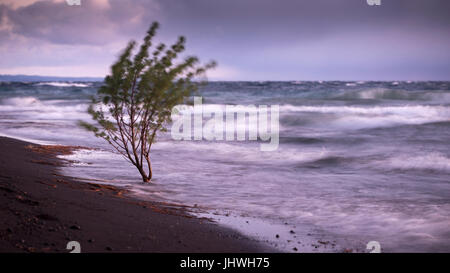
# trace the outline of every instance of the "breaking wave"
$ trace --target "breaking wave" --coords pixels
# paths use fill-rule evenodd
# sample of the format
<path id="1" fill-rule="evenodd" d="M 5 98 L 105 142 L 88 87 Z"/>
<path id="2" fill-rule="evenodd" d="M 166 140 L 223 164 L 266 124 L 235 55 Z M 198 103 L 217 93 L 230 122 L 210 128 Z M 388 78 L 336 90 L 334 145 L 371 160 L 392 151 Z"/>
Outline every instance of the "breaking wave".
<path id="1" fill-rule="evenodd" d="M 346 91 L 339 94 L 332 94 L 331 98 L 335 99 L 352 100 L 388 100 L 425 101 L 429 101 L 450 102 L 450 95 L 448 92 L 434 91 L 412 91 L 391 89 L 377 88 L 371 88 L 369 89 L 360 90 L 354 91 Z M 357 86 L 355 84 L 351 86 Z"/>
<path id="2" fill-rule="evenodd" d="M 13 97 L 15 98 L 10 98 L 4 99 L 0 102 L 5 105 L 18 106 L 25 106 L 38 105 L 40 104 L 40 100 L 34 97 Z"/>
<path id="3" fill-rule="evenodd" d="M 399 156 L 393 157 L 382 162 L 383 163 L 394 169 L 407 170 L 425 170 L 446 171 L 450 171 L 450 158 L 442 153 L 435 152 L 421 155 L 409 156 Z"/>
<path id="4" fill-rule="evenodd" d="M 336 128 L 344 128 L 353 129 L 382 127 L 406 124 L 421 124 L 450 121 L 450 108 L 443 106 L 426 106 L 422 105 L 400 106 L 376 106 L 372 107 L 354 106 L 303 106 L 285 105 L 280 107 L 281 112 L 286 114 L 281 119 L 281 123 L 286 122 L 291 126 L 305 124 L 309 124 L 315 127 L 325 127 L 330 126 Z"/>
<path id="5" fill-rule="evenodd" d="M 91 86 L 90 84 L 82 83 L 63 82 L 62 82 L 41 82 L 43 83 L 39 83 L 35 84 L 41 86 L 44 85 L 45 85 L 57 87 L 87 87 Z"/>

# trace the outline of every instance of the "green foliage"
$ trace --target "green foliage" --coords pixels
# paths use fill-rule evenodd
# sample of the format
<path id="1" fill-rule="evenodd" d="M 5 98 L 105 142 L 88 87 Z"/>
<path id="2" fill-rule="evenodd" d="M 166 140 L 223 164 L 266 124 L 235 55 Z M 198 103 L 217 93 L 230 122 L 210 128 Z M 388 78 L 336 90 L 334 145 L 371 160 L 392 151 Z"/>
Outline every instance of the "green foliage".
<path id="1" fill-rule="evenodd" d="M 80 122 L 80 125 L 107 141 L 130 162 L 137 167 L 145 182 L 150 181 L 152 174 L 149 155 L 151 146 L 154 143 L 157 131 L 165 131 L 165 125 L 170 121 L 171 109 L 178 104 L 184 103 L 189 96 L 196 91 L 200 82 L 194 81 L 196 77 L 203 75 L 205 71 L 216 66 L 216 62 L 211 62 L 203 66 L 199 65 L 198 57 L 190 56 L 180 61 L 179 55 L 185 50 L 185 38 L 180 36 L 175 44 L 168 48 L 162 43 L 153 48 L 153 53 L 149 54 L 153 38 L 159 25 L 155 21 L 149 29 L 138 52 L 133 56 L 133 52 L 136 47 L 136 42 L 131 41 L 117 60 L 111 67 L 111 74 L 107 76 L 88 110 L 96 124 Z M 148 176 L 144 169 L 147 164 Z"/>

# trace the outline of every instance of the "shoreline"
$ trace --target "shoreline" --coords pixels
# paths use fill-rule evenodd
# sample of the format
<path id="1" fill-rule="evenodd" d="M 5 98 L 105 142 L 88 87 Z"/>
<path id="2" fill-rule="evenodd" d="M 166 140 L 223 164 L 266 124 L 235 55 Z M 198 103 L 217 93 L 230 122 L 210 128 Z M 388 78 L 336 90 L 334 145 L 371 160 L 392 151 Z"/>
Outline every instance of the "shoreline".
<path id="1" fill-rule="evenodd" d="M 58 148 L 31 143 L 7 137 L 0 137 L 0 149 L 2 153 L 0 160 L 0 219 L 0 252 L 56 252 L 67 253 L 66 245 L 70 241 L 78 241 L 81 246 L 81 252 L 220 252 L 224 253 L 245 252 L 275 252 L 276 250 L 254 239 L 247 237 L 232 229 L 220 225 L 206 218 L 198 218 L 188 213 L 188 207 L 161 202 L 140 200 L 128 195 L 126 190 L 113 186 L 84 181 L 62 175 L 57 170 L 65 161 L 56 156 L 70 151 L 70 147 L 62 146 Z"/>

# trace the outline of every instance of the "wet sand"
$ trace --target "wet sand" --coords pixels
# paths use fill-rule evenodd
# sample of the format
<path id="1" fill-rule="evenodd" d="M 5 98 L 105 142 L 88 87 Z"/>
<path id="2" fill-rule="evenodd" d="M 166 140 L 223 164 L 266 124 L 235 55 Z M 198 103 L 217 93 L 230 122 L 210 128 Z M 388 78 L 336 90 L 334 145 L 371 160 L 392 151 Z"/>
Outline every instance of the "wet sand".
<path id="1" fill-rule="evenodd" d="M 62 176 L 58 171 L 58 167 L 66 163 L 62 160 L 57 158 L 58 154 L 70 153 L 73 148 L 60 146 L 42 146 L 0 136 L 0 252 L 70 252 L 66 248 L 68 241 L 76 241 L 80 243 L 82 252 L 270 252 L 274 250 L 233 230 L 218 225 L 207 219 L 200 219 L 188 214 L 188 208 L 159 202 L 141 201 L 128 196 L 126 191 L 116 187 L 78 181 L 74 178 Z"/>

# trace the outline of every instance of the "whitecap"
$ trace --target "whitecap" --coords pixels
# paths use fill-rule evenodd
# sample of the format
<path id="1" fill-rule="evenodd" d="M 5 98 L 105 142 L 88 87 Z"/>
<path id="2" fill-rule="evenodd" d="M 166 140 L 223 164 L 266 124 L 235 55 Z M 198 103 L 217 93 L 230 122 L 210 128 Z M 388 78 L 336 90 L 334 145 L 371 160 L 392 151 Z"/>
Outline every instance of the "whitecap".
<path id="1" fill-rule="evenodd" d="M 326 114 L 327 116 L 319 122 L 314 117 L 315 126 L 322 127 L 333 127 L 353 129 L 372 128 L 398 125 L 405 124 L 423 124 L 435 122 L 446 122 L 450 121 L 450 108 L 443 106 L 429 106 L 417 105 L 395 106 L 376 106 L 372 107 L 354 106 L 302 106 L 284 105 L 279 107 L 282 113 L 288 114 L 291 112 L 297 112 Z M 308 119 L 308 116 L 304 116 L 305 120 Z"/>
<path id="2" fill-rule="evenodd" d="M 412 156 L 411 155 L 405 156 L 396 156 L 377 163 L 379 164 L 381 163 L 388 166 L 393 169 L 410 170 L 429 170 L 446 171 L 450 171 L 450 158 L 443 154 L 438 152 Z"/>
<path id="3" fill-rule="evenodd" d="M 5 105 L 22 106 L 40 105 L 40 100 L 34 97 L 13 97 L 15 98 L 10 98 L 4 99 L 0 102 Z"/>
<path id="4" fill-rule="evenodd" d="M 39 86 L 45 85 L 57 87 L 89 87 L 90 85 L 91 84 L 82 83 L 64 82 L 41 82 L 43 83 L 38 83 L 35 85 L 41 85 Z"/>

